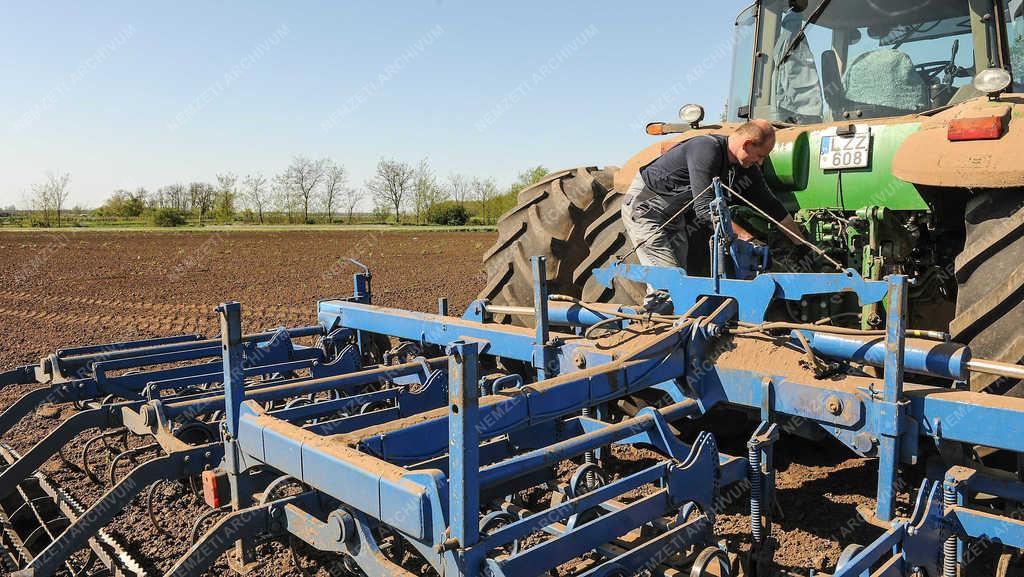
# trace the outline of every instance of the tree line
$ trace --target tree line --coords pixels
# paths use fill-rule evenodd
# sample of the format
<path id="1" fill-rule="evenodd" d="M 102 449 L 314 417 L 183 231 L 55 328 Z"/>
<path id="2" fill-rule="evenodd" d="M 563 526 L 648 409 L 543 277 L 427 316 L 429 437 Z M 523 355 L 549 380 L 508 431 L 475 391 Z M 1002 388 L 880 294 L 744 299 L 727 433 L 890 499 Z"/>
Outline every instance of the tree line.
<path id="1" fill-rule="evenodd" d="M 214 182 L 197 181 L 170 184 L 152 190 L 144 188 L 115 190 L 92 215 L 128 220 L 147 219 L 158 226 L 173 226 L 192 221 L 201 225 L 208 222 L 303 223 L 365 222 L 456 225 L 469 224 L 492 224 L 506 211 L 515 205 L 517 192 L 541 179 L 548 172 L 541 165 L 522 171 L 513 184 L 501 189 L 492 178 L 482 178 L 454 172 L 440 178 L 425 159 L 415 164 L 393 159 L 380 158 L 372 177 L 360 186 L 351 186 L 348 172 L 344 166 L 328 158 L 315 159 L 297 155 L 280 174 L 268 176 L 258 172 L 241 176 L 232 173 L 217 174 Z M 46 180 L 31 189 L 27 205 L 37 215 L 36 222 L 42 226 L 61 226 L 61 217 L 69 198 L 70 173 L 48 173 Z"/>

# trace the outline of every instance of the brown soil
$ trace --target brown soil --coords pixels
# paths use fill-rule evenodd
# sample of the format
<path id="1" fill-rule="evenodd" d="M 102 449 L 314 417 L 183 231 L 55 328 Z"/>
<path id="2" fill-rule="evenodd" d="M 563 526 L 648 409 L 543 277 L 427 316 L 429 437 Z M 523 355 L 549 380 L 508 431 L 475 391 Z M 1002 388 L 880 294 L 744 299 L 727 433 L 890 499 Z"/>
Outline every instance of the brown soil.
<path id="1" fill-rule="evenodd" d="M 67 234 L 0 232 L 0 370 L 35 361 L 59 347 L 148 337 L 183 332 L 217 333 L 214 305 L 227 300 L 241 301 L 245 331 L 314 323 L 316 299 L 350 294 L 354 265 L 338 263 L 354 256 L 372 268 L 375 304 L 432 312 L 441 296 L 450 298 L 452 314 L 458 314 L 484 284 L 481 256 L 493 240 L 493 233 L 271 232 L 195 233 L 125 233 L 91 232 Z M 854 508 L 873 505 L 874 470 L 872 462 L 850 458 L 840 446 L 823 447 L 787 436 L 777 452 L 779 497 L 785 516 L 772 533 L 779 543 L 776 560 L 784 569 L 832 568 L 844 544 L 869 542 L 879 531 L 860 521 Z M 113 526 L 150 568 L 161 572 L 185 551 L 192 523 L 205 508 L 193 494 L 162 486 L 156 514 L 171 534 L 157 533 L 147 517 L 144 496 L 119 516 Z M 740 549 L 748 547 L 747 495 L 736 496 L 718 518 L 718 532 Z M 3 439 L 22 451 L 72 411 L 65 406 L 57 416 L 49 406 Z M 44 470 L 87 504 L 103 492 L 79 471 L 52 460 Z M 298 575 L 280 544 L 267 544 L 256 575 L 280 577 Z M 733 419 L 718 423 L 719 445 L 733 454 L 744 454 L 747 430 L 734 431 L 726 425 L 742 421 Z M 624 471 L 631 460 L 643 464 L 652 456 L 639 449 L 615 451 Z M 76 462 L 85 441 L 95 435 L 88 432 L 64 449 L 65 456 Z M 21 386 L 0 390 L 0 407 L 5 407 L 27 390 Z M 226 574 L 223 560 L 213 574 Z M 130 447 L 147 443 L 143 440 L 129 440 Z M 107 477 L 105 464 L 97 474 Z"/>

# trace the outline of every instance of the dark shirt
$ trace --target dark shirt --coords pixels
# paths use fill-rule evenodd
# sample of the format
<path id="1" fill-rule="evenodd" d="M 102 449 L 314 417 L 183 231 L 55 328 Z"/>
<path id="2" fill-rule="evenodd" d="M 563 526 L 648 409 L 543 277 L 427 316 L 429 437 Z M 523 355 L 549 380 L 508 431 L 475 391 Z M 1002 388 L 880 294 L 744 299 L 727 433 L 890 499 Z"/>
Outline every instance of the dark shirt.
<path id="1" fill-rule="evenodd" d="M 715 176 L 720 177 L 722 181 L 773 218 L 780 221 L 788 216 L 788 212 L 769 189 L 760 167 L 756 165 L 746 168 L 729 162 L 727 137 L 716 135 L 705 135 L 686 140 L 672 147 L 658 158 L 639 170 L 646 186 L 633 204 L 638 205 L 642 202 L 668 219 L 693 198 L 694 192 L 699 195 L 692 207 L 698 220 L 710 222 L 710 203 L 714 197 L 714 192 L 708 188 Z M 733 199 L 729 202 L 734 205 L 746 205 L 738 199 Z"/>

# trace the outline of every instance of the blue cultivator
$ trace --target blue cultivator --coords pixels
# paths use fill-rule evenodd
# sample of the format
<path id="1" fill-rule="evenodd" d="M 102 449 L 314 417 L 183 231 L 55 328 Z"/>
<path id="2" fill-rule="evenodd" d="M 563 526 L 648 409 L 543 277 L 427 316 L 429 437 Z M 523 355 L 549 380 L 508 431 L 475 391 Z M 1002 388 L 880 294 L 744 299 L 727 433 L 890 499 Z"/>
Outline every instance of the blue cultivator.
<path id="1" fill-rule="evenodd" d="M 1011 511 L 1024 503 L 1024 486 L 1017 472 L 986 468 L 969 459 L 925 468 L 927 458 L 964 446 L 1016 457 L 1024 453 L 1024 400 L 969 392 L 959 386 L 977 371 L 1020 377 L 1020 368 L 972 358 L 965 346 L 928 339 L 906 327 L 906 277 L 869 282 L 852 270 L 837 274 L 758 274 L 750 280 L 690 277 L 680 270 L 616 264 L 596 275 L 609 286 L 615 278 L 647 283 L 671 295 L 676 314 L 659 316 L 547 294 L 544 259 L 534 257 L 535 307 L 509 307 L 474 301 L 462 317 L 413 312 L 370 305 L 367 273 L 356 275 L 355 297 L 319 302 L 317 327 L 244 336 L 240 304 L 222 304 L 220 338 L 150 342 L 60 353 L 34 371 L 46 393 L 31 393 L 2 416 L 5 429 L 39 402 L 86 402 L 86 406 L 23 456 L 12 455 L 0 477 L 0 496 L 24 491 L 39 465 L 83 428 L 121 428 L 155 440 L 161 455 L 126 473 L 90 508 L 73 514 L 40 544 L 24 545 L 8 556 L 15 575 L 44 577 L 64 568 L 75 551 L 89 546 L 114 573 L 131 575 L 130 555 L 117 556 L 103 527 L 149 485 L 171 479 L 200 478 L 211 515 L 197 522 L 193 546 L 166 575 L 200 575 L 225 551 L 241 573 L 255 561 L 254 545 L 268 538 L 284 538 L 295 551 L 320 551 L 340 574 L 503 576 L 548 575 L 768 575 L 771 569 L 771 527 L 775 496 L 773 450 L 782 432 L 807 423 L 835 437 L 854 453 L 878 458 L 876 521 L 887 529 L 875 543 L 848 546 L 832 577 L 956 575 L 979 541 L 1005 548 L 1008 559 L 1024 545 L 1024 524 Z M 827 294 L 855 295 L 861 305 L 881 302 L 887 306 L 886 330 L 871 332 L 827 326 L 764 322 L 773 303 Z M 696 422 L 718 405 L 742 408 L 759 419 L 743 455 L 725 455 L 707 431 L 684 443 L 671 423 Z M 741 557 L 721 545 L 713 525 L 732 484 L 749 496 L 751 552 Z M 615 474 L 603 467 L 617 448 L 631 445 L 650 449 L 659 457 Z M 897 516 L 896 497 L 909 471 L 924 473 L 911 516 Z M 533 318 L 533 328 L 494 323 L 494 315 Z M 321 336 L 317 347 L 301 347 L 283 336 Z M 625 413 L 619 408 L 640 397 L 662 401 Z M 111 376 L 111 372 L 170 363 L 176 366 Z M 997 575 L 1016 574 L 1001 561 Z M 14 512 L 0 502 L 6 524 Z M 929 385 L 906 382 L 911 372 Z"/>

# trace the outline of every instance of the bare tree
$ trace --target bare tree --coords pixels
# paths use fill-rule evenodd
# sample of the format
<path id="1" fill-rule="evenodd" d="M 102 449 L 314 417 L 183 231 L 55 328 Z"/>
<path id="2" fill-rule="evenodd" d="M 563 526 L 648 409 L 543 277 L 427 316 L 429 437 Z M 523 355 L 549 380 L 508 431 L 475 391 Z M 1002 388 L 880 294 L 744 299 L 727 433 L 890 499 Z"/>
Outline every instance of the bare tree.
<path id="1" fill-rule="evenodd" d="M 367 183 L 367 187 L 373 194 L 378 204 L 393 207 L 395 212 L 396 223 L 400 222 L 400 209 L 413 187 L 413 182 L 416 170 L 408 164 L 400 161 L 381 159 L 377 166 L 376 176 Z"/>
<path id="2" fill-rule="evenodd" d="M 227 220 L 231 218 L 234 214 L 235 206 L 235 200 L 237 196 L 236 185 L 238 179 L 236 174 L 230 173 L 215 175 L 218 182 L 214 200 L 214 206 L 218 217 Z"/>
<path id="3" fill-rule="evenodd" d="M 69 172 L 47 172 L 45 181 L 32 186 L 28 198 L 28 204 L 31 209 L 39 212 L 44 223 L 49 227 L 51 214 L 55 215 L 56 221 L 56 226 L 61 227 L 61 215 L 69 195 L 68 187 L 71 177 Z"/>
<path id="4" fill-rule="evenodd" d="M 354 187 L 345 187 L 342 194 L 342 199 L 343 205 L 347 213 L 347 221 L 350 225 L 353 221 L 353 215 L 356 208 L 361 201 L 364 195 L 364 191 L 362 189 Z"/>
<path id="5" fill-rule="evenodd" d="M 463 206 L 472 189 L 470 180 L 464 175 L 457 173 L 451 173 L 448 177 L 447 187 L 448 195 L 451 199 Z"/>
<path id="6" fill-rule="evenodd" d="M 167 194 L 166 187 L 162 187 L 155 189 L 148 199 L 148 208 L 153 209 L 157 209 L 165 207 L 167 204 Z"/>
<path id="7" fill-rule="evenodd" d="M 61 227 L 61 215 L 68 198 L 69 194 L 68 186 L 71 179 L 70 173 L 66 172 L 60 172 L 56 173 L 47 173 L 47 184 L 50 189 L 50 195 L 56 214 L 57 222 L 57 226 Z"/>
<path id="8" fill-rule="evenodd" d="M 189 195 L 192 208 L 198 214 L 200 227 L 202 225 L 204 216 L 212 209 L 214 204 L 215 189 L 210 183 L 192 182 L 189 186 Z"/>
<path id="9" fill-rule="evenodd" d="M 255 174 L 246 176 L 243 181 L 243 192 L 246 203 L 257 211 L 259 221 L 260 225 L 264 223 L 264 210 L 270 200 L 269 195 L 270 193 L 267 184 L 267 178 L 259 172 Z"/>
<path id="10" fill-rule="evenodd" d="M 481 217 L 484 222 L 488 222 L 488 207 L 492 200 L 497 196 L 498 192 L 497 186 L 494 180 L 489 178 L 485 179 L 474 178 L 472 182 L 472 189 L 474 198 L 480 203 L 480 209 Z"/>
<path id="11" fill-rule="evenodd" d="M 323 185 L 321 188 L 321 194 L 322 204 L 325 210 L 328 224 L 330 222 L 335 207 L 344 188 L 348 178 L 347 173 L 344 167 L 333 162 L 328 159 L 325 163 L 325 171 Z"/>
<path id="12" fill-rule="evenodd" d="M 429 167 L 428 161 L 425 157 L 420 162 L 416 169 L 413 195 L 417 222 L 422 222 L 426 213 L 431 206 L 443 199 L 444 194 L 442 190 L 438 185 L 433 171 Z"/>
<path id="13" fill-rule="evenodd" d="M 290 225 L 293 221 L 293 215 L 297 207 L 297 196 L 291 188 L 287 177 L 283 174 L 274 177 L 271 194 L 275 208 L 280 212 L 286 215 L 287 221 Z"/>
<path id="14" fill-rule="evenodd" d="M 39 183 L 31 186 L 30 190 L 25 197 L 25 202 L 29 210 L 38 213 L 40 219 L 45 226 L 50 227 L 50 213 L 52 205 L 49 188 L 47 183 Z"/>
<path id="15" fill-rule="evenodd" d="M 189 208 L 189 197 L 187 188 L 179 182 L 162 188 L 165 206 L 183 212 L 188 212 Z"/>
<path id="16" fill-rule="evenodd" d="M 326 159 L 312 160 L 303 156 L 295 156 L 283 175 L 287 186 L 297 199 L 302 203 L 303 213 L 303 222 L 309 222 L 309 209 L 310 203 L 325 177 Z"/>

